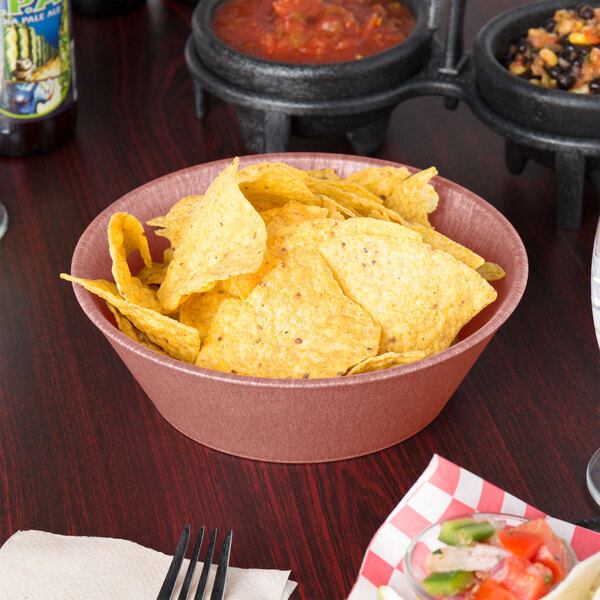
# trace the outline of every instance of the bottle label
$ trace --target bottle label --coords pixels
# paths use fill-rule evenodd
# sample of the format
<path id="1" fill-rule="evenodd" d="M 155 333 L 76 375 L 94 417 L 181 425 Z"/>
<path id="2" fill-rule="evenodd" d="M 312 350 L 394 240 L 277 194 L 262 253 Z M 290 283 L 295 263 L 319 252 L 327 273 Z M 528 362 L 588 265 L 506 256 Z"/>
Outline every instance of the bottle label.
<path id="1" fill-rule="evenodd" d="M 67 96 L 72 97 L 72 38 L 67 0 L 0 0 L 0 16 L 3 25 L 4 43 L 0 45 L 0 54 L 2 69 L 0 84 L 0 114 L 20 120 L 35 119 L 49 114 L 59 109 Z"/>

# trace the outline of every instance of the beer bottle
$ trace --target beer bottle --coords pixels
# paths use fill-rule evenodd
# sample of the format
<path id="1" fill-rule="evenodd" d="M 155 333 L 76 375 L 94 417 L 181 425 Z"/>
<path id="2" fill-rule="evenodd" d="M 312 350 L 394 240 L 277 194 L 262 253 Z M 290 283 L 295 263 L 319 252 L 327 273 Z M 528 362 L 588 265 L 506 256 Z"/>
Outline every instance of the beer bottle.
<path id="1" fill-rule="evenodd" d="M 2 70 L 0 82 L 0 155 L 19 156 L 50 149 L 72 136 L 75 127 L 77 110 L 77 97 L 74 68 L 74 47 L 71 23 L 70 0 L 0 0 L 0 15 L 3 27 L 3 42 L 0 46 L 0 57 L 2 61 Z"/>

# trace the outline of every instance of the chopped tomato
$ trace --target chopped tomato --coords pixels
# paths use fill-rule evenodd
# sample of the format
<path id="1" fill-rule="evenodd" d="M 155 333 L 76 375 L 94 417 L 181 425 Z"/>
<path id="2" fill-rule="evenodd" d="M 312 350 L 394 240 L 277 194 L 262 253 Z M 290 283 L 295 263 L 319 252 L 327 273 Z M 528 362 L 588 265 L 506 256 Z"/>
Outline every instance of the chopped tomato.
<path id="1" fill-rule="evenodd" d="M 508 550 L 520 558 L 532 559 L 540 548 L 544 543 L 544 538 L 538 534 L 520 530 L 517 528 L 508 528 L 498 532 L 498 537 L 501 544 Z"/>
<path id="2" fill-rule="evenodd" d="M 534 562 L 540 563 L 549 568 L 552 573 L 553 583 L 556 583 L 564 579 L 565 575 L 566 555 L 564 558 L 560 555 L 554 554 L 546 545 L 542 545 L 535 556 Z"/>
<path id="3" fill-rule="evenodd" d="M 279 16 L 284 17 L 294 13 L 301 15 L 304 15 L 309 18 L 316 18 L 320 14 L 322 2 L 321 0 L 276 0 L 272 2 L 272 4 L 274 10 Z"/>
<path id="4" fill-rule="evenodd" d="M 544 596 L 548 591 L 551 583 L 546 572 L 526 559 L 510 556 L 503 560 L 504 565 L 502 569 L 492 575 L 492 578 L 501 583 L 510 591 L 514 594 L 516 600 L 538 600 Z"/>
<path id="5" fill-rule="evenodd" d="M 519 531 L 535 534 L 541 536 L 544 542 L 534 557 L 534 562 L 542 563 L 551 569 L 554 577 L 553 584 L 563 579 L 570 565 L 566 546 L 564 542 L 554 534 L 549 524 L 544 519 L 535 519 L 518 526 Z"/>
<path id="6" fill-rule="evenodd" d="M 597 31 L 591 30 L 587 30 L 583 33 L 585 34 L 585 38 L 586 44 L 591 45 L 593 45 L 600 44 L 600 36 Z"/>
<path id="7" fill-rule="evenodd" d="M 484 580 L 474 596 L 473 600 L 517 600 L 516 596 L 503 585 L 503 584 L 489 578 Z"/>
<path id="8" fill-rule="evenodd" d="M 551 537 L 554 537 L 554 534 L 548 522 L 541 518 L 539 518 L 530 520 L 518 525 L 517 528 L 518 530 L 536 534 L 544 538 L 545 540 Z"/>
<path id="9" fill-rule="evenodd" d="M 342 35 L 345 30 L 344 24 L 343 20 L 339 17 L 332 15 L 320 19 L 316 25 L 317 30 L 318 30 L 332 34 Z"/>

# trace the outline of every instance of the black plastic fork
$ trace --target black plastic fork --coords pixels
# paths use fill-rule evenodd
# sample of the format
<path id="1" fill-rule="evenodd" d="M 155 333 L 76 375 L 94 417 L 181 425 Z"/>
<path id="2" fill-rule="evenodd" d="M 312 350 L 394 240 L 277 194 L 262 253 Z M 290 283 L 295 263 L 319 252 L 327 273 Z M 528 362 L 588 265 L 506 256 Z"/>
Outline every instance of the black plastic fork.
<path id="1" fill-rule="evenodd" d="M 190 524 L 184 528 L 168 571 L 156 600 L 170 600 L 172 596 L 182 563 L 184 559 L 190 536 Z M 231 547 L 232 531 L 229 530 L 222 545 L 210 600 L 223 600 L 224 596 Z M 187 571 L 177 600 L 187 600 L 203 540 L 206 527 L 202 526 L 197 538 Z M 215 546 L 217 531 L 216 527 L 212 532 L 197 589 L 193 600 L 203 600 Z"/>

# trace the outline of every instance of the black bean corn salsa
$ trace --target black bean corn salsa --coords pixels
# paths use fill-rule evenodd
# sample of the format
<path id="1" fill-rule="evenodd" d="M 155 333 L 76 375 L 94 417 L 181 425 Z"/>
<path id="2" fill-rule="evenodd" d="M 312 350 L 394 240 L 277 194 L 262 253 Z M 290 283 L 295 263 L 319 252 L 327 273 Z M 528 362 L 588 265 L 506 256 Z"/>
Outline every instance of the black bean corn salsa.
<path id="1" fill-rule="evenodd" d="M 594 8 L 587 4 L 580 4 L 574 9 L 558 9 L 552 18 L 543 26 L 529 29 L 527 36 L 522 38 L 510 48 L 505 64 L 510 72 L 533 83 L 544 87 L 560 89 L 581 94 L 600 94 L 600 8 Z"/>

